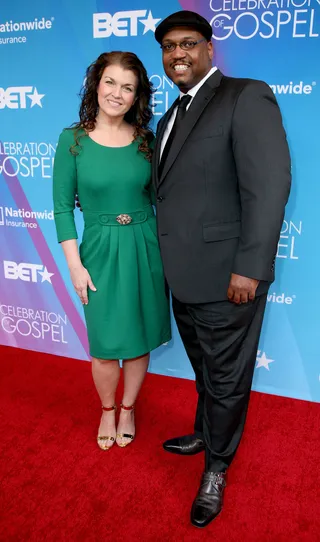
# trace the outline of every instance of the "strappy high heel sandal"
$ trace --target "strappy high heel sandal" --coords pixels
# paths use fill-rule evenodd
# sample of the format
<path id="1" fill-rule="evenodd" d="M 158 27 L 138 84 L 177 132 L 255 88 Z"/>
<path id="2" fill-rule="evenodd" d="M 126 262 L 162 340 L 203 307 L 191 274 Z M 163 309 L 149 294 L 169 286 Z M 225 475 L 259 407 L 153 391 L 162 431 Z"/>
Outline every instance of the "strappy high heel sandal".
<path id="1" fill-rule="evenodd" d="M 125 447 L 132 442 L 135 436 L 135 435 L 130 434 L 126 433 L 117 433 L 116 438 L 116 439 L 121 438 L 131 439 L 128 442 L 119 444 L 116 440 L 116 444 L 117 443 L 119 447 Z M 120 408 L 126 411 L 133 411 L 135 407 L 133 406 L 135 405 L 128 406 L 122 405 L 121 403 Z"/>
<path id="2" fill-rule="evenodd" d="M 106 436 L 98 435 L 97 438 L 97 443 L 100 449 L 105 451 L 110 449 L 115 441 L 115 438 L 111 436 Z M 105 411 L 112 411 L 112 410 L 116 411 L 117 408 L 116 405 L 114 405 L 110 407 L 104 407 L 102 404 L 102 410 Z M 111 446 L 108 446 L 104 443 L 108 440 L 112 442 Z"/>

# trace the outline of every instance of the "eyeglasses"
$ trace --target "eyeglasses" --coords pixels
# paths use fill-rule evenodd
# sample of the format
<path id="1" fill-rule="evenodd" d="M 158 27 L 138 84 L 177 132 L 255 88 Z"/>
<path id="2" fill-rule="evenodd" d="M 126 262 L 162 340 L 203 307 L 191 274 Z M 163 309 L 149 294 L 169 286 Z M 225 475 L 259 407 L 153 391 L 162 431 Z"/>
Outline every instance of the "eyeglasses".
<path id="1" fill-rule="evenodd" d="M 181 49 L 185 51 L 189 51 L 193 49 L 198 44 L 204 41 L 208 41 L 204 38 L 197 41 L 195 41 L 185 40 L 179 43 L 173 43 L 171 42 L 160 45 L 160 47 L 164 53 L 170 53 L 174 51 L 178 45 Z"/>

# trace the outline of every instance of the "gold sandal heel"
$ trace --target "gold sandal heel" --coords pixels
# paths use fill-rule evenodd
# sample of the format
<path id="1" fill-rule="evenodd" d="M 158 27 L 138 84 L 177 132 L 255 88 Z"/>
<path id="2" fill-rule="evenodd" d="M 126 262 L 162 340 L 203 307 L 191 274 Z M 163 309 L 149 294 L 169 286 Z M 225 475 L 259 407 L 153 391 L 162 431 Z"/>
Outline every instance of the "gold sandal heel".
<path id="1" fill-rule="evenodd" d="M 122 443 L 120 444 L 116 441 L 118 445 L 118 446 L 123 448 L 131 444 L 134 439 L 135 435 L 130 434 L 126 433 L 117 433 L 116 438 L 125 438 L 130 439 L 130 441 L 126 443 Z M 127 411 L 133 411 L 134 409 L 134 405 L 128 406 L 122 405 L 121 403 L 120 408 Z"/>
<path id="2" fill-rule="evenodd" d="M 106 451 L 110 449 L 115 441 L 115 438 L 111 436 L 98 435 L 97 438 L 97 443 L 100 449 L 104 451 Z M 102 404 L 102 410 L 105 411 L 109 411 L 116 410 L 116 405 L 114 405 L 110 407 L 104 407 Z M 104 444 L 103 443 L 108 440 L 112 442 L 111 446 L 106 446 L 108 445 Z"/>

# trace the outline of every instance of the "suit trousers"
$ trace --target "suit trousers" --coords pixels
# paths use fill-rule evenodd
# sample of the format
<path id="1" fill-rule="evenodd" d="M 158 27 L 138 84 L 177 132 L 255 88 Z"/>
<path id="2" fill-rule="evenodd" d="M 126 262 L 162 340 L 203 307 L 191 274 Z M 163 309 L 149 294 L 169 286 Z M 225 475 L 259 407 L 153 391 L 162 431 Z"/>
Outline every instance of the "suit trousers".
<path id="1" fill-rule="evenodd" d="M 195 433 L 204 441 L 206 449 L 205 460 L 205 470 L 220 472 L 225 471 L 231 463 L 241 440 L 247 412 L 253 375 L 267 296 L 263 294 L 244 304 L 237 305 L 228 301 L 223 301 L 200 304 L 185 304 L 173 297 L 173 311 L 180 335 L 196 376 L 196 386 L 198 394 L 198 401 L 195 419 Z"/>

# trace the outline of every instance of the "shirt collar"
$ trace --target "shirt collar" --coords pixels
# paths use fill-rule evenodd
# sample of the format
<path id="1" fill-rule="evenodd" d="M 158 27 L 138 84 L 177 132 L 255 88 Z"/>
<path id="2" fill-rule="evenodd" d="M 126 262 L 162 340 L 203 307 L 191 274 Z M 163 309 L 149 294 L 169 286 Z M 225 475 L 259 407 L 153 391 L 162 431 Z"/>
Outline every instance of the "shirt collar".
<path id="1" fill-rule="evenodd" d="M 180 98 L 182 98 L 184 96 L 188 95 L 192 96 L 192 100 L 201 87 L 205 82 L 217 69 L 215 66 L 211 68 L 211 69 L 202 80 L 185 94 L 185 93 L 180 92 Z"/>

